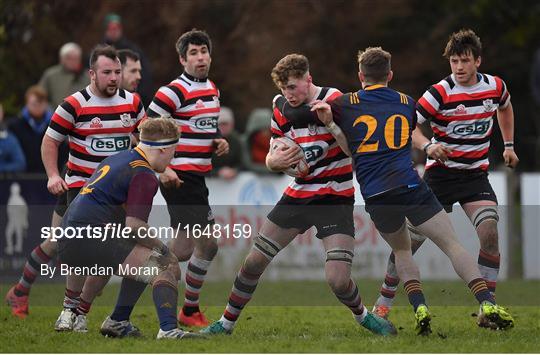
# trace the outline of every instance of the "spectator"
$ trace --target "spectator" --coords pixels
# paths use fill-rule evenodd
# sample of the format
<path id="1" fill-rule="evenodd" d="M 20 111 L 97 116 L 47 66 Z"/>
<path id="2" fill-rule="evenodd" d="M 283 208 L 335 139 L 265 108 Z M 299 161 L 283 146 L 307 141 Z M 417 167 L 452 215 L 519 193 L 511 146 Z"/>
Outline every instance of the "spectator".
<path id="1" fill-rule="evenodd" d="M 271 136 L 270 125 L 272 113 L 270 109 L 264 108 L 256 108 L 251 113 L 248 119 L 245 134 L 244 143 L 246 148 L 244 150 L 244 166 L 249 170 L 260 173 L 271 173 L 266 167 L 265 160 L 270 147 L 270 140 Z"/>
<path id="2" fill-rule="evenodd" d="M 47 97 L 47 93 L 41 86 L 35 85 L 28 88 L 25 95 L 25 106 L 18 117 L 9 122 L 9 128 L 19 140 L 27 162 L 26 172 L 45 172 L 41 157 L 41 142 L 53 113 L 49 108 Z M 60 155 L 64 163 L 67 157 L 67 151 L 63 149 Z"/>
<path id="3" fill-rule="evenodd" d="M 4 121 L 4 116 L 3 107 L 0 103 L 0 172 L 21 172 L 25 170 L 26 164 L 25 156 L 15 135 L 8 131 L 7 127 Z"/>
<path id="4" fill-rule="evenodd" d="M 43 87 L 48 94 L 48 100 L 54 108 L 57 106 L 68 96 L 74 92 L 84 89 L 89 83 L 89 77 L 82 63 L 82 49 L 78 44 L 71 42 L 65 44 L 60 48 L 59 55 L 59 59 L 60 63 L 45 70 L 40 80 L 39 85 Z"/>
<path id="5" fill-rule="evenodd" d="M 239 134 L 235 130 L 235 120 L 233 112 L 230 108 L 221 106 L 220 113 L 218 120 L 218 127 L 222 135 L 229 143 L 229 153 L 218 157 L 215 153 L 212 157 L 213 172 L 219 177 L 227 180 L 235 177 L 242 166 L 243 148 Z"/>
<path id="6" fill-rule="evenodd" d="M 105 27 L 105 32 L 103 42 L 104 43 L 114 46 L 117 50 L 126 49 L 130 49 L 139 55 L 140 60 L 142 67 L 142 78 L 137 92 L 139 93 L 145 107 L 148 107 L 153 97 L 154 91 L 152 85 L 152 79 L 151 75 L 150 64 L 147 58 L 142 51 L 139 46 L 123 37 L 123 30 L 121 17 L 118 14 L 110 13 L 106 15 L 104 23 Z"/>

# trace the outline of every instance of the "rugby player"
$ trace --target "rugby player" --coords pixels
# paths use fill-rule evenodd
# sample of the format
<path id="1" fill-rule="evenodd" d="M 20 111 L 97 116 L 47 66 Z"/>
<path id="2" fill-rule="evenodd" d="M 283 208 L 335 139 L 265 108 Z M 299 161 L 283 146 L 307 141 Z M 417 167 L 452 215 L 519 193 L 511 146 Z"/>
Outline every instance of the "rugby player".
<path id="1" fill-rule="evenodd" d="M 160 88 L 153 99 L 148 109 L 149 116 L 170 116 L 175 119 L 182 133 L 175 155 L 170 165 L 160 176 L 160 190 L 166 201 L 170 219 L 171 227 L 175 228 L 175 238 L 171 240 L 169 246 L 180 261 L 188 261 L 184 304 L 178 315 L 180 323 L 189 326 L 206 326 L 209 322 L 199 308 L 199 296 L 208 269 L 218 250 L 217 240 L 208 235 L 194 240 L 187 238 L 187 232 L 197 225 L 203 229 L 214 224 L 214 218 L 209 203 L 205 177 L 212 169 L 211 158 L 214 151 L 218 156 L 228 153 L 229 147 L 227 141 L 222 138 L 217 127 L 217 121 L 220 109 L 219 92 L 215 84 L 208 79 L 211 62 L 212 43 L 206 32 L 194 29 L 181 35 L 175 44 L 184 72 L 169 84 Z"/>
<path id="2" fill-rule="evenodd" d="M 497 305 L 471 256 L 459 243 L 448 216 L 430 189 L 413 168 L 411 156 L 411 135 L 416 123 L 415 101 L 411 98 L 388 87 L 388 83 L 393 77 L 390 53 L 376 47 L 360 51 L 358 56 L 359 78 L 362 84 L 361 90 L 343 95 L 332 102 L 332 107 L 326 102 L 317 102 L 313 107 L 322 122 L 333 129 L 334 134 L 345 134 L 352 154 L 357 177 L 366 205 L 366 209 L 379 232 L 391 247 L 395 256 L 397 272 L 404 283 L 404 287 L 415 313 L 415 332 L 420 335 L 428 335 L 431 331 L 430 323 L 431 317 L 419 280 L 419 271 L 412 257 L 411 241 L 406 224 L 406 219 L 424 235 L 431 239 L 450 259 L 457 274 L 465 281 L 480 305 L 480 315 L 487 318 L 501 329 L 512 328 L 514 320 L 504 308 Z"/>
<path id="3" fill-rule="evenodd" d="M 274 98 L 271 125 L 273 139 L 285 136 L 300 145 L 269 152 L 266 159 L 267 168 L 272 171 L 283 171 L 299 161 L 298 154 L 301 149 L 312 153 L 306 159 L 310 167 L 308 176 L 298 177 L 289 184 L 280 200 L 267 217 L 234 282 L 225 311 L 220 319 L 201 331 L 204 334 L 231 334 L 242 311 L 251 298 L 264 271 L 276 255 L 299 235 L 315 225 L 317 232 L 317 238 L 321 239 L 326 252 L 325 270 L 327 282 L 339 301 L 350 309 L 356 322 L 376 334 L 389 335 L 397 333 L 391 323 L 369 312 L 363 304 L 356 284 L 351 277 L 351 266 L 354 254 L 354 224 L 353 220 L 354 194 L 351 159 L 342 150 L 332 135 L 310 110 L 309 104 L 315 100 L 330 101 L 342 94 L 334 88 L 316 86 L 310 76 L 308 59 L 304 55 L 290 54 L 281 59 L 272 70 L 273 81 L 282 94 Z"/>
<path id="4" fill-rule="evenodd" d="M 430 87 L 418 101 L 416 110 L 418 124 L 429 122 L 433 132 L 433 140 L 428 140 L 418 128 L 412 135 L 412 145 L 425 151 L 428 157 L 424 177 L 425 181 L 449 214 L 452 210 L 452 205 L 458 201 L 476 230 L 480 243 L 478 259 L 478 267 L 490 290 L 494 295 L 499 271 L 500 260 L 497 225 L 498 220 L 497 199 L 488 179 L 488 155 L 491 135 L 493 131 L 493 117 L 496 112 L 504 143 L 503 159 L 506 165 L 511 168 L 515 168 L 519 160 L 514 150 L 514 116 L 509 93 L 503 80 L 495 76 L 477 72 L 481 62 L 482 45 L 479 37 L 471 30 L 462 30 L 451 35 L 443 54 L 449 61 L 452 74 Z M 387 316 L 393 301 L 399 280 L 395 267 L 394 256 L 390 255 L 385 279 L 373 310 L 382 316 Z M 413 254 L 426 238 L 411 227 Z M 479 318 L 479 326 L 491 326 L 485 318 Z"/>
<path id="5" fill-rule="evenodd" d="M 32 286 L 41 267 L 41 264 L 46 264 L 57 255 L 57 243 L 48 238 L 35 248 L 30 255 L 25 265 L 19 282 L 10 289 L 5 297 L 6 301 L 10 307 L 13 315 L 20 318 L 24 318 L 29 314 L 28 303 L 28 297 Z M 135 92 L 140 81 L 140 62 L 136 53 L 129 50 L 122 50 L 117 52 L 122 67 L 121 84 L 121 88 L 130 92 Z M 60 227 L 63 216 L 67 207 L 67 192 L 65 191 L 58 196 L 51 222 L 51 228 Z M 75 294 L 75 300 L 77 303 L 79 297 Z M 94 91 L 103 90 L 102 87 Z M 65 176 L 65 171 L 60 175 Z M 123 283 L 128 283 L 131 281 L 124 281 Z M 121 290 L 125 288 L 123 284 Z M 71 330 L 71 326 L 66 330 Z M 85 327 L 76 327 L 81 329 Z"/>
<path id="6" fill-rule="evenodd" d="M 95 238 L 91 231 L 79 229 L 83 238 L 61 238 L 58 242 L 58 254 L 61 261 L 69 266 L 82 268 L 95 266 L 112 269 L 114 274 L 152 285 L 153 298 L 160 324 L 157 339 L 172 338 L 178 339 L 198 336 L 178 328 L 176 318 L 177 288 L 180 272 L 177 258 L 160 239 L 148 237 L 148 219 L 152 206 L 153 198 L 158 188 L 158 180 L 154 172 L 163 172 L 172 159 L 180 134 L 174 121 L 168 118 L 158 118 L 147 120 L 140 125 L 140 141 L 136 148 L 121 152 L 105 159 L 97 166 L 95 171 L 80 192 L 67 209 L 62 225 L 66 231 L 68 227 L 77 228 L 101 228 L 103 234 L 107 225 L 122 225 L 129 229 L 132 238 L 120 238 L 110 237 L 104 240 Z M 109 280 L 110 274 L 100 276 L 88 274 L 88 281 L 95 279 Z M 121 270 L 137 270 L 133 273 Z"/>

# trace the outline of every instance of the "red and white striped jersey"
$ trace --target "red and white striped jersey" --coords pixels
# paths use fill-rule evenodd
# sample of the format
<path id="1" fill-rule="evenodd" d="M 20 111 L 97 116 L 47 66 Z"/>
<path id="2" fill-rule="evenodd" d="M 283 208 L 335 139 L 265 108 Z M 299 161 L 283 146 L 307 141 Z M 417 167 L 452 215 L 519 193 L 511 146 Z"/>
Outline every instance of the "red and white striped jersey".
<path id="1" fill-rule="evenodd" d="M 295 200 L 300 203 L 308 203 L 331 195 L 354 200 L 354 192 L 352 166 L 352 161 L 341 149 L 332 135 L 317 118 L 316 114 L 310 111 L 310 106 L 306 104 L 299 107 L 291 107 L 283 95 L 277 95 L 273 101 L 273 114 L 271 122 L 272 138 L 285 136 L 293 140 L 302 147 L 307 161 L 310 167 L 309 173 L 306 177 L 294 179 L 284 191 L 284 195 Z M 317 100 L 330 101 L 342 95 L 340 91 L 334 88 L 318 87 Z"/>
<path id="2" fill-rule="evenodd" d="M 184 72 L 180 77 L 174 80 L 169 84 L 160 88 L 156 94 L 148 109 L 148 116 L 170 116 L 175 119 L 181 130 L 181 136 L 174 157 L 169 166 L 173 169 L 201 174 L 206 174 L 212 170 L 211 158 L 214 148 L 213 139 L 220 137 L 217 128 L 217 121 L 220 111 L 219 92 L 214 83 L 207 79 L 199 80 Z"/>
<path id="3" fill-rule="evenodd" d="M 67 164 L 66 182 L 70 188 L 82 187 L 102 160 L 119 152 L 130 148 L 131 141 L 130 136 L 145 116 L 145 110 L 139 96 L 119 88 L 113 97 L 102 98 L 93 94 L 89 86 L 84 89 L 69 96 L 57 107 L 46 132 L 48 136 L 58 141 L 64 141 L 67 136 L 69 140 L 69 156 Z"/>
<path id="4" fill-rule="evenodd" d="M 417 106 L 417 112 L 418 124 L 429 120 L 433 133 L 432 142 L 444 145 L 452 150 L 448 160 L 443 164 L 429 158 L 426 163 L 426 169 L 435 166 L 443 166 L 448 168 L 485 171 L 489 168 L 488 154 L 490 139 L 493 128 L 493 117 L 497 109 L 507 107 L 510 102 L 510 95 L 503 80 L 495 76 L 477 73 L 479 83 L 467 87 L 457 84 L 453 74 L 430 87 L 418 101 Z"/>

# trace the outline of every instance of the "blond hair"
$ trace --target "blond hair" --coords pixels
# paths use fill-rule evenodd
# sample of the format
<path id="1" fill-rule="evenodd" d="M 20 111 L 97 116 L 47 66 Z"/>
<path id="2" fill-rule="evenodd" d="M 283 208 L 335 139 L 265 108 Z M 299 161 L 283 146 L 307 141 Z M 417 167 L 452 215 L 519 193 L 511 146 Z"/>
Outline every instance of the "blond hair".
<path id="1" fill-rule="evenodd" d="M 290 77 L 297 78 L 302 78 L 309 70 L 309 63 L 307 57 L 303 55 L 294 53 L 295 54 L 290 54 L 284 57 L 280 60 L 278 62 L 272 70 L 271 76 L 275 84 L 279 89 L 283 86 L 286 85 Z"/>
<path id="2" fill-rule="evenodd" d="M 144 122 L 140 124 L 139 128 L 140 132 L 140 137 L 141 141 L 157 142 L 166 140 L 167 141 L 178 140 L 180 137 L 180 133 L 179 129 L 177 125 L 173 119 L 169 117 L 161 117 L 157 118 L 147 118 Z"/>
<path id="3" fill-rule="evenodd" d="M 360 50 L 358 53 L 358 61 L 360 70 L 364 75 L 366 82 L 372 84 L 386 82 L 389 73 L 391 69 L 391 54 L 380 47 L 369 47 L 364 50 Z"/>

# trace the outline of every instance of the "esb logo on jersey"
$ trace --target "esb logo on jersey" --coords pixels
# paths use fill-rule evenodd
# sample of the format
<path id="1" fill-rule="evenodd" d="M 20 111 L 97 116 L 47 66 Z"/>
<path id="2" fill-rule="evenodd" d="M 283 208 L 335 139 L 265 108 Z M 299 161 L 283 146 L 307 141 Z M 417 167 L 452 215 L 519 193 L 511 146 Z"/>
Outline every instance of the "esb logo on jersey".
<path id="1" fill-rule="evenodd" d="M 121 151 L 129 149 L 130 145 L 130 140 L 129 136 L 124 136 L 122 137 L 117 137 L 97 138 L 93 138 L 91 144 L 91 148 L 96 152 L 112 152 Z"/>
<path id="2" fill-rule="evenodd" d="M 456 125 L 453 129 L 453 133 L 458 135 L 465 136 L 477 134 L 485 134 L 488 130 L 490 126 L 490 122 L 488 121 L 486 122 L 477 122 L 469 124 L 460 124 Z"/>
<path id="3" fill-rule="evenodd" d="M 215 130 L 217 127 L 217 118 L 215 117 L 202 117 L 195 120 L 195 127 L 199 129 L 206 130 Z"/>

